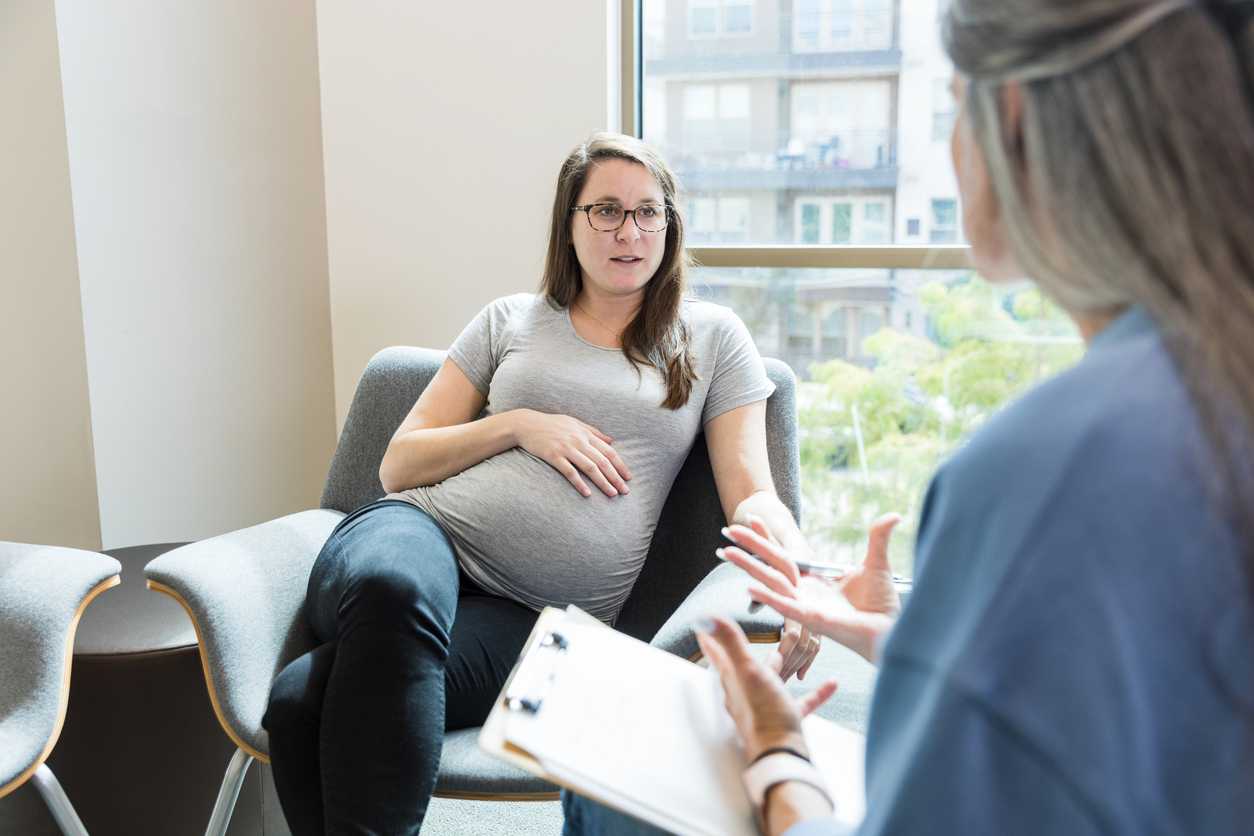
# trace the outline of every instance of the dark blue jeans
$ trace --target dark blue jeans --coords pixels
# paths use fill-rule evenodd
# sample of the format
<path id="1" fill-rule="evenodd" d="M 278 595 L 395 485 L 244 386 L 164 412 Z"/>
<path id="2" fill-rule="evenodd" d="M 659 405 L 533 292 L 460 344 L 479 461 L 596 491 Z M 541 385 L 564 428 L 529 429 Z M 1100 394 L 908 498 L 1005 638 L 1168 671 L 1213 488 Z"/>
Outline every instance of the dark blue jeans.
<path id="1" fill-rule="evenodd" d="M 539 614 L 512 601 L 485 593 L 460 572 L 449 540 L 432 517 L 408 503 L 384 500 L 359 509 L 341 522 L 322 549 L 309 580 L 306 607 L 311 627 L 322 645 L 286 666 L 274 683 L 263 725 L 269 733 L 273 778 L 293 836 L 398 836 L 418 833 L 436 780 L 444 731 L 482 725 Z"/>
<path id="2" fill-rule="evenodd" d="M 563 836 L 672 836 L 669 833 L 568 790 L 562 790 L 562 799 L 564 818 Z"/>

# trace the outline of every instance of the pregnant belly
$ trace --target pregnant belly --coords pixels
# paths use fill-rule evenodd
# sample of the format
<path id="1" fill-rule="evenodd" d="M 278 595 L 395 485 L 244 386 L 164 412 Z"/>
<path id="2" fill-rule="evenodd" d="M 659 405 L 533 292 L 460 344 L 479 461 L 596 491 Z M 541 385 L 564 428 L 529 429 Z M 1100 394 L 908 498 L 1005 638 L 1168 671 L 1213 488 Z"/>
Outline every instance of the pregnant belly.
<path id="1" fill-rule="evenodd" d="M 456 545 L 473 578 L 486 580 L 488 587 L 533 606 L 575 604 L 595 612 L 625 600 L 647 554 L 664 496 L 658 497 L 658 487 L 634 479 L 626 496 L 610 497 L 595 489 L 585 498 L 556 469 L 516 447 L 430 488 L 421 489 L 432 511 Z"/>

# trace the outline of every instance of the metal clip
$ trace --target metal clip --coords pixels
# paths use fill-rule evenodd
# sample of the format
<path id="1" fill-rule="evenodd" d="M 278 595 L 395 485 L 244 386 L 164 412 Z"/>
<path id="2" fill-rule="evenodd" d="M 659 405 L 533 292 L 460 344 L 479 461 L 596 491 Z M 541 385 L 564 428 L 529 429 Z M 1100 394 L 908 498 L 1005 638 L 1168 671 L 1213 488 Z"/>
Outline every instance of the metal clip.
<path id="1" fill-rule="evenodd" d="M 506 703 L 511 710 L 522 710 L 533 714 L 538 711 L 556 676 L 558 667 L 568 648 L 568 641 L 557 632 L 549 632 L 532 652 L 528 654 L 506 692 Z"/>

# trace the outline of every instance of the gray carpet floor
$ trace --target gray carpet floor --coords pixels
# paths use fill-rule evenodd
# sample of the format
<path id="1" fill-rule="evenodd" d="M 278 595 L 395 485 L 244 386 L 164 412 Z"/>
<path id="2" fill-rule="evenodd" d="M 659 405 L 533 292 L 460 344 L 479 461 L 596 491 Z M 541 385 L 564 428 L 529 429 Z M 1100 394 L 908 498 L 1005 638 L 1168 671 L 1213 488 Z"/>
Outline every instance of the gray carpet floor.
<path id="1" fill-rule="evenodd" d="M 484 834 L 508 834 L 512 836 L 558 836 L 562 828 L 562 815 L 559 802 L 475 802 L 433 799 L 422 830 L 423 836 L 480 836 Z M 876 669 L 856 654 L 833 642 L 826 641 L 805 681 L 790 683 L 790 690 L 799 695 L 814 685 L 833 677 L 840 683 L 836 694 L 816 712 L 820 716 L 864 735 L 876 676 Z M 764 647 L 760 650 L 765 654 L 770 648 Z"/>

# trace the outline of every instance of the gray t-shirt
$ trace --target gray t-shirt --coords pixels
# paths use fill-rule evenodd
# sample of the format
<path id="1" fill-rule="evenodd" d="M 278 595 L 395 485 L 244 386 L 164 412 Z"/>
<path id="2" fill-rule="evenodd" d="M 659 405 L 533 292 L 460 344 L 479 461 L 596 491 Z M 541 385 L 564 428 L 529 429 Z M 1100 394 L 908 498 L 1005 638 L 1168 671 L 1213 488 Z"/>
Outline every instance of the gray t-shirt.
<path id="1" fill-rule="evenodd" d="M 666 388 L 660 374 L 650 369 L 635 370 L 620 350 L 595 346 L 578 336 L 566 311 L 542 296 L 520 294 L 493 301 L 469 324 L 450 349 L 450 357 L 487 399 L 487 415 L 523 408 L 575 417 L 613 438 L 612 445 L 633 475 L 627 496 L 609 497 L 594 487 L 591 497 L 583 497 L 556 469 L 519 447 L 507 450 L 437 484 L 390 495 L 421 507 L 441 525 L 455 548 L 462 569 L 483 588 L 535 608 L 573 603 L 602 620 L 613 621 L 625 602 L 648 553 L 652 535 L 671 485 L 705 422 L 727 411 L 768 397 L 774 389 L 745 326 L 730 309 L 704 302 L 684 301 L 682 315 L 692 331 L 692 351 L 697 376 L 688 403 L 678 411 L 662 408 Z"/>

